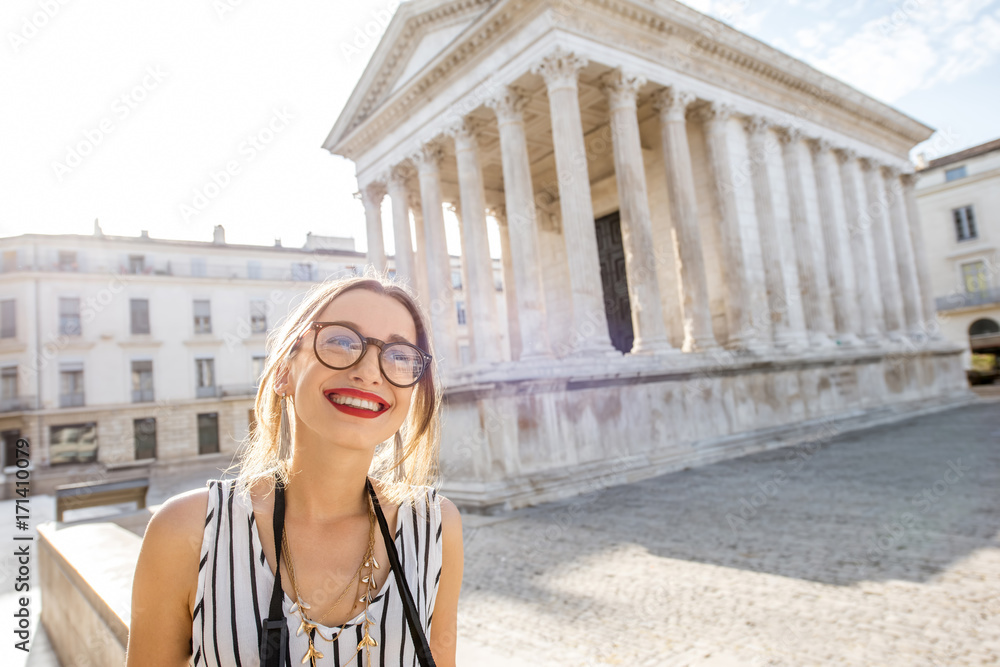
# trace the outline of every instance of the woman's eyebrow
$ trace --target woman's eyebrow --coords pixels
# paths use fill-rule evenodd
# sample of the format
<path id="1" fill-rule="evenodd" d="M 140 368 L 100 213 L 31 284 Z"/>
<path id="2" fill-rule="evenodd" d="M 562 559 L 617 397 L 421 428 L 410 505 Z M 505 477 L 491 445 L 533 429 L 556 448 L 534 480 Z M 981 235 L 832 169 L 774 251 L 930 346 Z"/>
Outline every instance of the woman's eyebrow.
<path id="1" fill-rule="evenodd" d="M 385 342 L 400 342 L 407 343 L 412 345 L 415 343 L 412 343 L 404 337 L 398 334 L 394 333 L 387 338 Z M 359 331 L 360 331 L 360 327 L 356 324 L 350 321 L 340 320 L 345 324 Z"/>

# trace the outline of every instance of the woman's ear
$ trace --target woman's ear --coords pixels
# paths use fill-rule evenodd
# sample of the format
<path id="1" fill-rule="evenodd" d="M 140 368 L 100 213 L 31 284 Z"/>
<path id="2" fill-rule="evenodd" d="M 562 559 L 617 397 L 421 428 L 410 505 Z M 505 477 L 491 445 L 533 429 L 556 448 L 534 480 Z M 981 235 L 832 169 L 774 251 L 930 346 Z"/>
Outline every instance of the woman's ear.
<path id="1" fill-rule="evenodd" d="M 284 395 L 288 393 L 293 385 L 290 366 L 287 362 L 283 361 L 279 363 L 275 374 L 273 386 L 275 392 L 279 395 Z"/>

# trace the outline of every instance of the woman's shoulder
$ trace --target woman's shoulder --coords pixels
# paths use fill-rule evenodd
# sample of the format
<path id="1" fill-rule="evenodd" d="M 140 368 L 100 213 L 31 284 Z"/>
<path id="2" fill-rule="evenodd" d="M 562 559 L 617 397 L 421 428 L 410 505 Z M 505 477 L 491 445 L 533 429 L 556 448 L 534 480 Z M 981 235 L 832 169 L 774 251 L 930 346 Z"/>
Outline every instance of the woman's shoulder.
<path id="1" fill-rule="evenodd" d="M 174 539 L 178 537 L 196 535 L 200 538 L 205 526 L 205 520 L 210 500 L 211 489 L 207 484 L 205 487 L 185 492 L 171 497 L 154 512 L 147 527 L 146 534 L 159 535 L 167 539 Z"/>

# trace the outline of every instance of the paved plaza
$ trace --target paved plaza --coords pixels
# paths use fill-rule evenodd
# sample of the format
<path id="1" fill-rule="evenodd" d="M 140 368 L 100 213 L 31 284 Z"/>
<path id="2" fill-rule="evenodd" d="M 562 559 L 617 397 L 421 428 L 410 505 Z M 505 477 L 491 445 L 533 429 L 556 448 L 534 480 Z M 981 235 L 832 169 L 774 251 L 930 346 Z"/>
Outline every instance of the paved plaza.
<path id="1" fill-rule="evenodd" d="M 481 667 L 628 665 L 666 666 L 949 665 L 1000 665 L 1000 403 L 997 398 L 859 432 L 836 435 L 816 443 L 762 453 L 498 516 L 465 515 L 466 567 L 459 619 L 459 664 Z M 150 503 L 204 482 L 195 476 L 154 481 Z M 41 637 L 26 665 L 37 667 L 57 666 Z"/>
<path id="2" fill-rule="evenodd" d="M 459 620 L 460 634 L 530 664 L 569 666 L 612 665 L 682 666 L 933 665 L 1000 665 L 1000 402 L 984 402 L 837 437 L 821 444 L 770 451 L 493 518 L 466 517 L 466 568 Z"/>

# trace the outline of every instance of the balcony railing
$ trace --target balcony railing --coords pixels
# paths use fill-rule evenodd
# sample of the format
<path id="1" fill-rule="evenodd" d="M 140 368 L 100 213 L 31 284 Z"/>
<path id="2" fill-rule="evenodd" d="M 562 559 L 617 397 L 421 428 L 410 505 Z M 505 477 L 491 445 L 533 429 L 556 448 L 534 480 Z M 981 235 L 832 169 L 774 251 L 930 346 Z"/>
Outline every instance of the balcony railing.
<path id="1" fill-rule="evenodd" d="M 212 398 L 217 397 L 218 393 L 218 387 L 214 385 L 209 386 L 200 386 L 196 387 L 196 398 Z"/>
<path id="2" fill-rule="evenodd" d="M 253 384 L 244 384 L 240 385 L 223 385 L 219 387 L 219 393 L 220 397 L 230 397 L 255 396 L 257 392 L 257 386 Z"/>
<path id="3" fill-rule="evenodd" d="M 0 412 L 13 412 L 33 409 L 35 404 L 35 397 L 31 396 L 20 396 L 22 397 L 6 398 L 0 399 Z"/>
<path id="4" fill-rule="evenodd" d="M 936 298 L 936 309 L 939 311 L 944 311 L 985 305 L 1000 304 L 1000 287 L 987 288 L 989 289 L 976 292 L 954 293 L 947 296 Z"/>
<path id="5" fill-rule="evenodd" d="M 85 405 L 85 394 L 82 392 L 73 392 L 75 393 L 61 394 L 60 397 L 60 407 L 64 408 L 71 407 L 80 407 Z"/>

